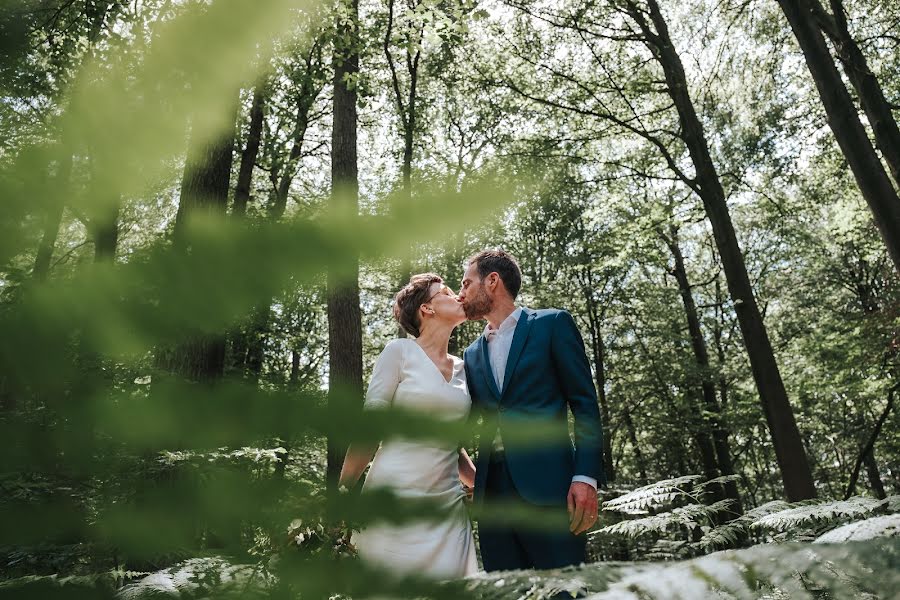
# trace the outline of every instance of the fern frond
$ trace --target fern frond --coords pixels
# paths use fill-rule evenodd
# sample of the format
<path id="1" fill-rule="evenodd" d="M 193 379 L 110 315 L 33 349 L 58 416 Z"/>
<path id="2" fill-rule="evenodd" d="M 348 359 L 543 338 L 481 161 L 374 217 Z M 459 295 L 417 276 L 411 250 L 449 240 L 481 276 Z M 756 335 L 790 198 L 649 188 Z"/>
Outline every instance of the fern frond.
<path id="1" fill-rule="evenodd" d="M 900 537 L 900 514 L 891 514 L 878 516 L 847 524 L 827 532 L 816 539 L 813 543 L 837 543 L 866 540 L 882 537 Z"/>
<path id="2" fill-rule="evenodd" d="M 697 487 L 699 489 L 705 489 L 712 485 L 723 485 L 727 483 L 734 482 L 738 481 L 741 478 L 737 475 L 724 475 L 703 482 L 698 484 Z"/>
<path id="3" fill-rule="evenodd" d="M 854 519 L 868 515 L 886 506 L 887 500 L 878 500 L 866 497 L 857 496 L 847 500 L 814 504 L 804 504 L 769 514 L 754 521 L 750 527 L 755 529 L 779 533 L 789 529 L 825 524 L 847 519 Z"/>
<path id="4" fill-rule="evenodd" d="M 689 475 L 661 481 L 641 487 L 619 497 L 603 503 L 603 510 L 634 515 L 646 514 L 652 510 L 663 508 L 671 504 L 675 499 L 689 495 L 685 489 L 703 478 L 697 475 Z"/>
<path id="5" fill-rule="evenodd" d="M 623 521 L 601 528 L 597 532 L 614 535 L 622 535 L 633 538 L 646 534 L 662 534 L 675 527 L 695 527 L 710 522 L 713 516 L 722 511 L 726 510 L 733 504 L 733 500 L 727 499 L 715 503 L 711 505 L 692 504 L 676 508 L 670 511 L 637 519 Z"/>
<path id="6" fill-rule="evenodd" d="M 703 537 L 698 541 L 696 545 L 705 552 L 734 547 L 738 545 L 746 535 L 749 523 L 739 518 L 723 525 L 716 527 L 705 533 Z"/>

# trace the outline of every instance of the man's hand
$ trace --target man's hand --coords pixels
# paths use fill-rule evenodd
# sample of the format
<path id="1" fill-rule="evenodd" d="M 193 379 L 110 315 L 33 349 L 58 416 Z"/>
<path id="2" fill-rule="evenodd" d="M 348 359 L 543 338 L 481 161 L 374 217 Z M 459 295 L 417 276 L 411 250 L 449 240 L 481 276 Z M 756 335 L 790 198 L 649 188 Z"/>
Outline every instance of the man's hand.
<path id="1" fill-rule="evenodd" d="M 570 525 L 570 531 L 575 535 L 579 535 L 592 527 L 597 520 L 598 506 L 598 499 L 597 490 L 587 483 L 579 482 L 572 482 L 567 497 L 567 502 Z"/>

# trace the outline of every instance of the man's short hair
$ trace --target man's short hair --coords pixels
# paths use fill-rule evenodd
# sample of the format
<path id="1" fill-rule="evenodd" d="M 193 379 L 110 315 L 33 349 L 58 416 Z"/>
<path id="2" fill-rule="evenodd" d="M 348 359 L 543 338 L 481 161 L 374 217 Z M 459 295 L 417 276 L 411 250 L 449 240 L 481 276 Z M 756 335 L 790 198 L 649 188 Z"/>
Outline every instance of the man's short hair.
<path id="1" fill-rule="evenodd" d="M 511 254 L 499 249 L 490 249 L 480 251 L 467 259 L 466 265 L 475 264 L 480 277 L 483 279 L 493 272 L 497 272 L 511 298 L 516 299 L 521 288 L 522 278 L 520 269 L 516 260 Z"/>

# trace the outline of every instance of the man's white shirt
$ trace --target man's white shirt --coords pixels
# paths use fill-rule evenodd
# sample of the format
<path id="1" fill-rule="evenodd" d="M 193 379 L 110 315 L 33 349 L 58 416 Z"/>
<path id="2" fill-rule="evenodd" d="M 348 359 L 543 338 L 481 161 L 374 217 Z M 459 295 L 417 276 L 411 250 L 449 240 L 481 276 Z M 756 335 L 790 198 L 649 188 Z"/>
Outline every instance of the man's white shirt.
<path id="1" fill-rule="evenodd" d="M 522 308 L 518 306 L 500 325 L 496 330 L 488 322 L 483 333 L 488 343 L 488 352 L 491 369 L 498 389 L 502 393 L 507 362 L 516 327 L 523 312 Z M 576 475 L 572 478 L 572 482 L 580 482 L 588 484 L 597 490 L 597 479 L 582 475 Z M 503 449 L 499 427 L 494 439 L 494 449 Z"/>

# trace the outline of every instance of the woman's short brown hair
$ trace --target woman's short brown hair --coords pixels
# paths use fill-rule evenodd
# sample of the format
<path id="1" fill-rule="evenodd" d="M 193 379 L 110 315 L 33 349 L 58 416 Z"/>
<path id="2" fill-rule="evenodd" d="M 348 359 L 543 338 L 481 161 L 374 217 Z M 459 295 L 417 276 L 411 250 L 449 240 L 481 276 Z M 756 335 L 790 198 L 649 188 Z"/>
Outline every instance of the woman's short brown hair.
<path id="1" fill-rule="evenodd" d="M 421 320 L 419 314 L 419 307 L 429 300 L 431 285 L 435 283 L 443 283 L 443 279 L 433 272 L 413 275 L 408 284 L 397 293 L 394 300 L 393 311 L 394 317 L 407 333 L 415 337 L 419 337 L 420 333 Z"/>

